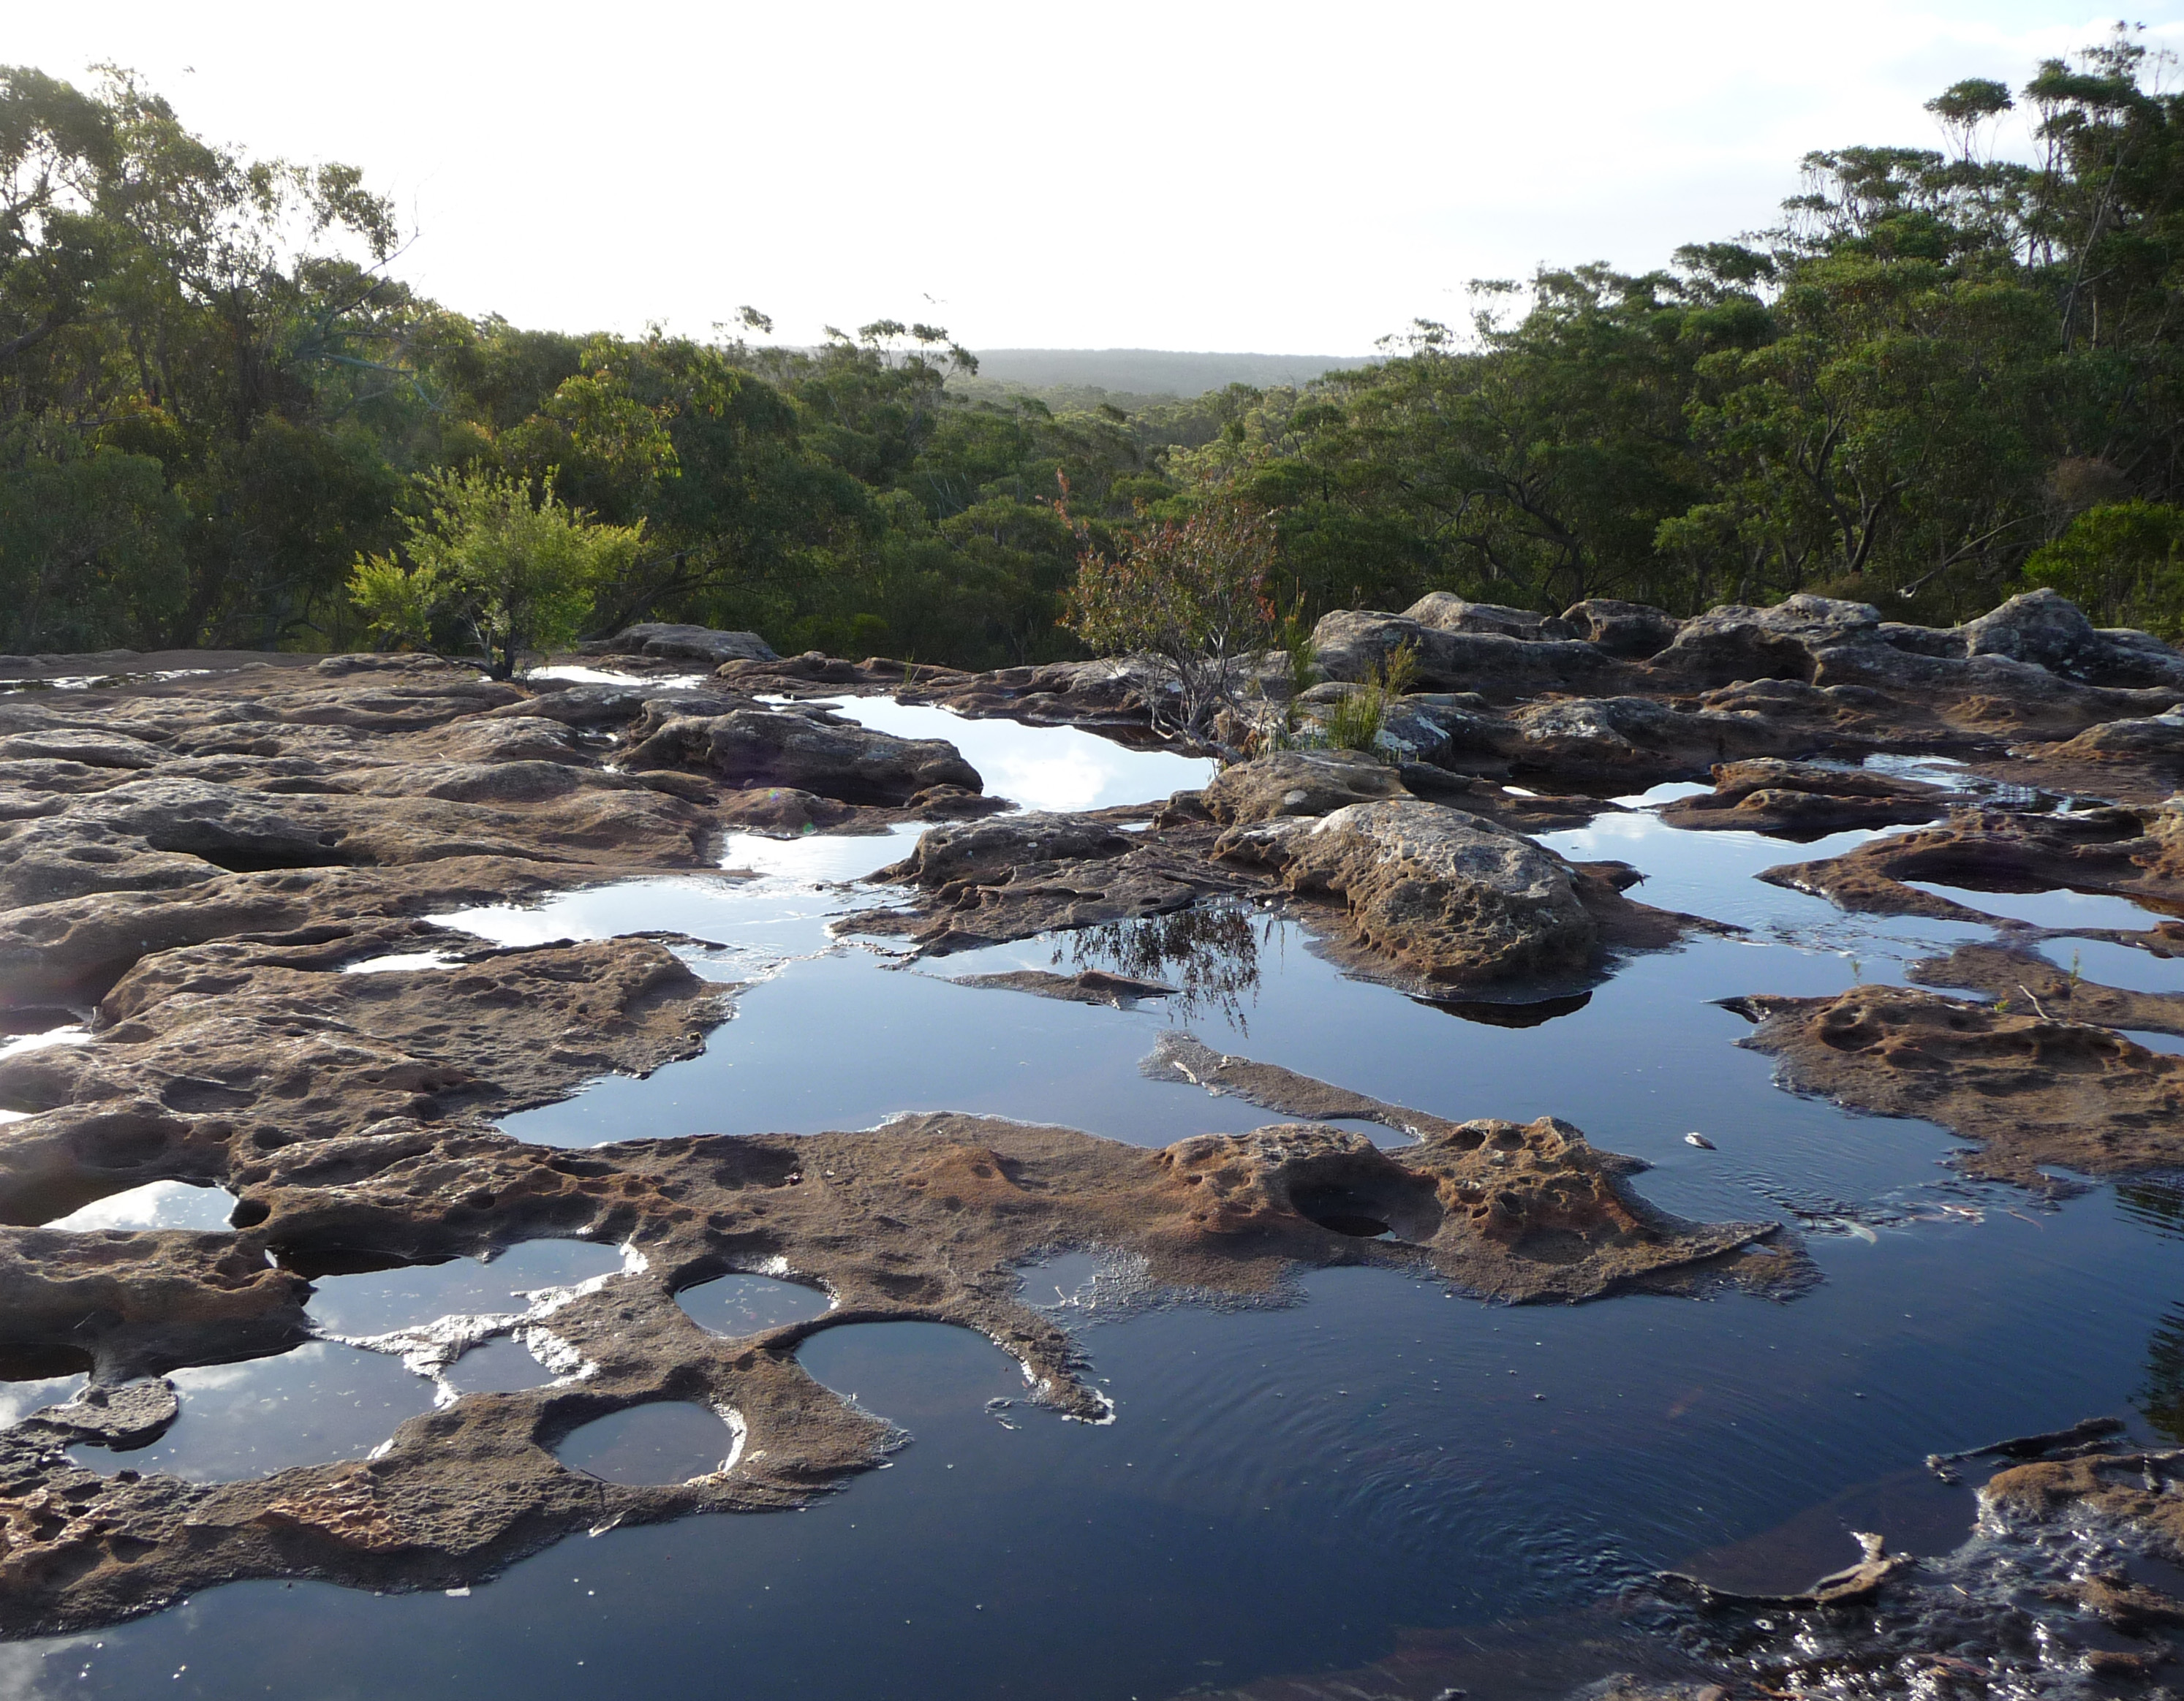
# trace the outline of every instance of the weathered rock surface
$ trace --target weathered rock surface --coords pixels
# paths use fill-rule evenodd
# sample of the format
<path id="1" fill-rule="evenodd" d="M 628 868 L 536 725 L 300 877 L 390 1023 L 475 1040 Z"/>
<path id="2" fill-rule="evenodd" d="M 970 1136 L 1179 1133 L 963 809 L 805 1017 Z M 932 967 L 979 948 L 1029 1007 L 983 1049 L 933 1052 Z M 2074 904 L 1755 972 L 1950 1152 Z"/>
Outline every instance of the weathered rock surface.
<path id="1" fill-rule="evenodd" d="M 1429 1269 L 1514 1298 L 1566 1299 L 1724 1276 L 1784 1280 L 1789 1270 L 1774 1254 L 1741 1255 L 1771 1225 L 1684 1225 L 1644 1208 L 1620 1187 L 1630 1165 L 1594 1152 L 1567 1125 L 1448 1124 L 1415 1150 L 1386 1154 L 1357 1136 L 1301 1126 L 1201 1138 L 1152 1152 L 1056 1128 L 946 1115 L 915 1117 L 867 1134 L 639 1141 L 576 1153 L 532 1147 L 465 1126 L 392 1118 L 349 1134 L 239 1158 L 227 1174 L 253 1226 L 231 1236 L 13 1234 L 18 1262 L 0 1257 L 0 1350 L 60 1347 L 103 1363 L 100 1387 L 161 1416 L 159 1396 L 122 1382 L 126 1371 L 164 1368 L 177 1340 L 265 1352 L 301 1337 L 305 1283 L 265 1264 L 264 1248 L 304 1268 L 334 1251 L 429 1259 L 545 1232 L 630 1242 L 642 1256 L 624 1276 L 558 1298 L 535 1320 L 589 1373 L 531 1392 L 476 1395 L 406 1424 L 371 1461 L 286 1470 L 259 1481 L 205 1485 L 82 1470 L 54 1446 L 96 1437 L 81 1408 L 50 1409 L 0 1434 L 0 1625 L 13 1632 L 93 1625 L 238 1576 L 309 1576 L 379 1587 L 454 1587 L 478 1580 L 560 1535 L 616 1520 L 787 1505 L 880 1456 L 883 1427 L 817 1387 L 790 1354 L 814 1328 L 888 1317 L 942 1319 L 986 1331 L 1027 1364 L 1040 1397 L 1088 1416 L 1103 1409 L 1076 1379 L 1077 1348 L 1050 1320 L 1018 1302 L 1016 1265 L 1037 1253 L 1090 1245 L 1137 1253 L 1156 1284 L 1229 1292 L 1266 1292 L 1291 1265 L 1370 1262 Z M 588 1419 L 655 1399 L 696 1400 L 735 1414 L 749 1437 L 734 1468 L 682 1484 L 623 1487 L 567 1470 L 546 1449 Z M 825 1319 L 727 1341 L 692 1325 L 671 1295 L 725 1270 L 758 1265 L 827 1287 L 838 1304 Z M 136 1303 L 137 1315 L 96 1324 L 98 1292 Z M 1401 1240 L 1368 1237 L 1357 1214 L 1384 1211 Z M 70 1275 L 70 1259 L 96 1261 L 104 1291 Z"/>
<path id="2" fill-rule="evenodd" d="M 1445 632 L 1487 633 L 1530 641 L 1575 636 L 1561 622 L 1530 611 L 1507 606 L 1468 601 L 1450 592 L 1432 592 L 1403 611 L 1402 617 Z"/>
<path id="3" fill-rule="evenodd" d="M 1446 630 L 1407 615 L 1344 610 L 1325 614 L 1314 627 L 1312 641 L 1318 661 L 1334 680 L 1364 681 L 1373 676 L 1398 647 L 1408 645 L 1416 655 L 1416 679 L 1427 689 L 1477 692 L 1491 702 L 1509 703 L 1551 691 L 1596 694 L 1619 690 L 1629 680 L 1630 665 L 1591 643 L 1507 636 L 1502 631 Z"/>
<path id="4" fill-rule="evenodd" d="M 685 625 L 642 623 L 627 627 L 613 637 L 582 646 L 584 653 L 636 656 L 651 659 L 703 661 L 716 665 L 736 661 L 770 661 L 777 659 L 776 653 L 758 634 L 747 631 L 728 631 Z"/>
<path id="5" fill-rule="evenodd" d="M 1714 792 L 1708 795 L 1675 799 L 1658 810 L 1661 820 L 1680 828 L 1746 830 L 1808 839 L 1849 830 L 1927 822 L 1946 815 L 1960 797 L 1941 786 L 1867 771 L 1765 759 L 1719 764 L 1713 770 Z"/>
<path id="6" fill-rule="evenodd" d="M 1875 1114 L 1925 1118 L 1981 1145 L 1959 1161 L 1968 1172 L 2044 1190 L 2063 1186 L 2041 1173 L 2044 1164 L 2103 1176 L 2174 1167 L 2184 1163 L 2184 1059 L 2152 1052 L 2101 1026 L 2035 1009 L 2030 999 L 2007 1010 L 1914 989 L 1863 986 L 1834 998 L 1746 998 L 1731 1005 L 1758 1025 L 1743 1044 L 1777 1058 L 1783 1084 Z"/>
<path id="7" fill-rule="evenodd" d="M 1648 659 L 1673 642 L 1683 623 L 1674 616 L 1652 606 L 1607 598 L 1590 598 L 1567 608 L 1560 617 L 1564 636 L 1591 642 L 1612 655 L 1634 660 Z"/>
<path id="8" fill-rule="evenodd" d="M 933 829 L 910 857 L 870 876 L 874 881 L 907 883 L 916 895 L 910 908 L 859 912 L 840 924 L 845 931 L 909 938 L 921 955 L 942 955 L 1059 930 L 1075 929 L 1175 913 L 1205 898 L 1248 895 L 1262 883 L 1207 859 L 1212 830 L 1183 825 L 1156 836 L 1128 833 L 1098 816 L 1034 814 Z"/>
<path id="9" fill-rule="evenodd" d="M 398 922 L 322 927 L 169 950 L 144 960 L 101 1000 L 90 1044 L 41 1049 L 0 1061 L 0 1107 L 30 1115 L 0 1137 L 0 1222 L 40 1223 L 113 1192 L 158 1178 L 222 1182 L 238 1159 L 341 1136 L 385 1117 L 442 1118 L 477 1109 L 495 1114 L 554 1099 L 601 1073 L 642 1073 L 702 1048 L 705 1031 L 726 1016 L 723 989 L 702 981 L 659 942 L 638 939 L 499 950 L 434 927 Z M 456 956 L 446 968 L 342 972 L 358 961 L 453 947 Z"/>
<path id="10" fill-rule="evenodd" d="M 2091 981 L 2036 953 L 2002 944 L 1960 945 L 1947 958 L 1922 959 L 1910 966 L 1910 979 L 1925 986 L 1981 993 L 2009 1006 L 2042 1016 L 2122 1030 L 2184 1035 L 2184 992 L 2155 993 L 2109 987 Z"/>
<path id="11" fill-rule="evenodd" d="M 1346 806 L 1321 819 L 1279 818 L 1229 830 L 1216 850 L 1225 860 L 1272 869 L 1290 890 L 1305 897 L 1339 898 L 1358 940 L 1434 982 L 1475 981 L 1515 976 L 1544 977 L 1580 970 L 1591 960 L 1597 932 L 1573 887 L 1567 864 L 1518 834 L 1446 806 L 1407 798 Z"/>
<path id="12" fill-rule="evenodd" d="M 1914 881 L 1975 891 L 2030 892 L 2057 889 L 2113 894 L 2157 909 L 2184 914 L 2184 806 L 2173 800 L 2159 807 L 2107 808 L 2025 815 L 1984 807 L 1954 809 L 1946 823 L 1924 831 L 1880 837 L 1830 859 L 1769 868 L 1758 877 L 1771 883 L 1826 897 L 1846 909 L 1887 914 L 1917 914 L 1952 920 L 1996 920 L 1974 906 L 1907 884 Z"/>
<path id="13" fill-rule="evenodd" d="M 1209 818 L 1225 826 L 1248 825 L 1279 817 L 1323 815 L 1354 803 L 1390 799 L 1404 795 L 1404 786 L 1394 770 L 1370 757 L 1349 751 L 1282 751 L 1224 768 L 1200 796 Z"/>
<path id="14" fill-rule="evenodd" d="M 822 714 L 753 709 L 713 717 L 680 717 L 670 720 L 630 752 L 623 766 L 633 775 L 660 768 L 701 768 L 739 787 L 788 787 L 850 803 L 902 805 L 939 787 L 976 795 L 983 790 L 983 780 L 951 744 L 941 740 L 907 740 Z"/>

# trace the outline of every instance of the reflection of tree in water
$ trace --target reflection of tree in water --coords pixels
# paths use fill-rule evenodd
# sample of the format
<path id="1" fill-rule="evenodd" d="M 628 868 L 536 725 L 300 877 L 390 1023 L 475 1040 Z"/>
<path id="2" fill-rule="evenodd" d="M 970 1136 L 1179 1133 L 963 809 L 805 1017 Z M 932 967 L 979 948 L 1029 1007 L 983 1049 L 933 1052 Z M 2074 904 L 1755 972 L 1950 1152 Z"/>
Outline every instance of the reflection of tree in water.
<path id="1" fill-rule="evenodd" d="M 2133 1402 L 2152 1426 L 2172 1443 L 2184 1444 L 2184 1303 L 2170 1306 L 2148 1342 L 2144 1381 Z M 2126 1215 L 2159 1234 L 2184 1240 L 2184 1187 L 2165 1182 L 2140 1182 L 2118 1187 L 2118 1199 Z"/>
<path id="2" fill-rule="evenodd" d="M 2173 1443 L 2184 1444 L 2184 1305 L 2171 1305 L 2149 1341 L 2144 1382 L 2133 1401 L 2153 1428 Z"/>
<path id="3" fill-rule="evenodd" d="M 1243 1011 L 1246 1001 L 1256 1003 L 1260 946 L 1273 939 L 1274 919 L 1259 924 L 1250 910 L 1237 905 L 1216 905 L 1077 930 L 1056 945 L 1052 960 L 1059 967 L 1067 953 L 1074 970 L 1100 969 L 1134 978 L 1161 981 L 1178 987 L 1178 994 L 1165 1002 L 1167 1011 L 1178 1021 L 1190 1022 L 1202 1009 L 1217 1013 L 1242 1033 L 1249 1033 Z"/>

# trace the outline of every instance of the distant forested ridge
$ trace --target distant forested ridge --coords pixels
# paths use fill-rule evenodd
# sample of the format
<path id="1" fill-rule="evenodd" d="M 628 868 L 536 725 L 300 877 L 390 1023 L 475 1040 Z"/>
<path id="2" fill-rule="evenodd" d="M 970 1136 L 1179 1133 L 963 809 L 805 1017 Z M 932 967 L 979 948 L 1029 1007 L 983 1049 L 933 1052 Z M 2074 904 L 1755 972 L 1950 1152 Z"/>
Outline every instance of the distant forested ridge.
<path id="1" fill-rule="evenodd" d="M 1152 350 L 1043 348 L 975 350 L 980 377 L 1000 385 L 1034 391 L 1073 387 L 1098 388 L 1112 392 L 1186 398 L 1232 386 L 1304 386 L 1329 372 L 1362 364 L 1355 357 Z"/>
<path id="2" fill-rule="evenodd" d="M 777 646 L 988 666 L 1079 653 L 1056 616 L 1081 553 L 1115 552 L 1127 531 L 1227 495 L 1272 512 L 1279 539 L 1272 598 L 1284 611 L 1404 604 L 1433 587 L 1549 611 L 1591 596 L 1691 609 L 1816 589 L 1877 603 L 1904 619 L 1960 620 L 2032 583 L 2055 583 L 2101 620 L 2184 631 L 2184 102 L 2124 34 L 2025 83 L 1961 82 L 1930 103 L 1944 146 L 1848 147 L 1810 155 L 1778 228 L 1741 241 L 1694 243 L 1643 275 L 1589 264 L 1480 286 L 1469 324 L 1417 323 L 1373 361 L 1319 376 L 1320 360 L 1192 396 L 1194 363 L 1246 357 L 1059 350 L 1084 371 L 981 363 L 938 327 L 880 320 L 800 351 L 741 339 L 568 335 L 451 313 L 404 285 L 393 213 L 354 168 L 255 160 L 209 145 L 126 74 L 81 89 L 27 69 L 0 70 L 0 650 L 26 652 L 200 644 L 327 648 L 367 641 L 348 586 L 361 558 L 398 576 L 432 491 L 484 477 L 621 531 L 585 606 L 588 631 L 649 617 L 757 629 Z M 2021 164 L 1988 151 L 1995 120 L 2014 108 L 2031 119 L 2038 158 Z"/>

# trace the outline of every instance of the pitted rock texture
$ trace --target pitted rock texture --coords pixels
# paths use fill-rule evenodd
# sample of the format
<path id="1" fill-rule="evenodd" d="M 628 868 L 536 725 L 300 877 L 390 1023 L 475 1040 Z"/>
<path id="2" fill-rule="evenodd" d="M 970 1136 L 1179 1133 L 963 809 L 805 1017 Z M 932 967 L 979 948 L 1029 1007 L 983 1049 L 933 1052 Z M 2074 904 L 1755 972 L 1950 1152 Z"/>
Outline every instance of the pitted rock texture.
<path id="1" fill-rule="evenodd" d="M 1199 797 L 1209 818 L 1225 826 L 1247 825 L 1279 817 L 1323 815 L 1351 803 L 1388 799 L 1404 795 L 1405 787 L 1395 770 L 1369 756 L 1346 751 L 1281 751 L 1224 768 Z"/>
<path id="2" fill-rule="evenodd" d="M 1105 1418 L 1071 1337 L 1018 1298 L 1022 1265 L 1062 1249 L 1131 1254 L 1156 1286 L 1202 1294 L 1271 1295 L 1301 1266 L 1386 1263 L 1508 1300 L 1572 1300 L 1726 1280 L 1794 1286 L 1798 1265 L 1768 1224 L 1686 1224 L 1649 1209 L 1625 1185 L 1635 1165 L 1591 1149 L 1567 1124 L 1463 1123 L 1382 1105 L 1420 1144 L 1394 1153 L 1324 1126 L 1280 1126 L 1150 1152 L 1061 1128 L 933 1113 L 861 1133 L 637 1141 L 576 1151 L 515 1142 L 482 1119 L 566 1095 L 602 1073 L 642 1073 L 700 1048 L 734 989 L 701 980 L 657 937 L 496 948 L 426 918 L 645 870 L 729 880 L 710 865 L 723 826 L 749 819 L 761 792 L 836 804 L 868 825 L 872 798 L 975 798 L 976 778 L 949 747 L 889 739 L 812 713 L 752 709 L 715 694 L 498 686 L 430 659 L 361 657 L 34 704 L 0 703 L 0 807 L 18 885 L 0 934 L 14 1025 L 87 1016 L 89 1040 L 0 1059 L 0 1373 L 91 1375 L 86 1392 L 0 1432 L 0 1634 L 89 1627 L 244 1576 L 313 1576 L 382 1589 L 463 1586 L 574 1531 L 694 1512 L 790 1506 L 880 1459 L 886 1428 L 811 1381 L 793 1354 L 811 1331 L 854 1320 L 931 1320 L 978 1330 L 1022 1361 L 1038 1397 L 1074 1417 Z M 542 1236 L 624 1244 L 625 1271 L 540 1297 L 513 1327 L 566 1375 L 544 1388 L 468 1395 L 403 1426 L 372 1458 L 209 1485 L 129 1470 L 127 1452 L 175 1420 L 168 1371 L 281 1354 L 309 1340 L 314 1276 L 482 1254 Z M 931 903 L 932 946 L 1156 912 L 1268 887 L 1208 855 L 1219 829 L 1201 805 L 1155 835 L 1123 831 L 1152 810 L 967 822 L 934 830 L 900 870 Z M 708 1406 L 744 1440 L 730 1467 L 682 1484 L 615 1486 L 561 1465 L 554 1445 L 592 1418 L 666 1399 Z M 775 1271 L 829 1292 L 825 1317 L 738 1341 L 707 1335 L 674 1302 L 677 1290 L 737 1269 Z M 222 1186 L 238 1199 L 226 1231 L 59 1232 L 36 1225 L 157 1178 Z M 1379 1103 L 1286 1071 L 1228 1060 L 1216 1075 L 1307 1115 Z M 681 741 L 699 770 L 614 771 L 610 758 Z M 1090 972 L 1066 978 L 1072 997 L 1165 996 L 1163 985 Z M 782 782 L 790 764 L 842 793 L 831 799 Z M 97 1471 L 65 1449 L 121 1448 Z"/>
<path id="3" fill-rule="evenodd" d="M 2153 1052 L 2103 1026 L 2036 1009 L 2031 998 L 2006 1009 L 1901 987 L 1863 987 L 1834 998 L 1746 998 L 1732 1005 L 1759 1026 L 1742 1043 L 1777 1058 L 1784 1085 L 1879 1115 L 1925 1118 L 1981 1144 L 1958 1161 L 1969 1172 L 2048 1192 L 2070 1188 L 2041 1172 L 2046 1164 L 2105 1176 L 2171 1168 L 2184 1163 L 2184 1059 Z"/>
<path id="4" fill-rule="evenodd" d="M 474 1109 L 496 1114 L 554 1100 L 601 1073 L 642 1074 L 702 1049 L 705 1032 L 727 1015 L 724 988 L 703 981 L 657 941 L 630 939 L 505 949 L 461 949 L 464 936 L 398 923 L 236 939 L 159 953 L 140 964 L 101 1000 L 91 1043 L 36 1050 L 0 1062 L 0 1107 L 31 1115 L 0 1137 L 0 1221 L 42 1222 L 114 1191 L 154 1179 L 223 1181 L 238 1153 L 254 1154 L 343 1134 L 389 1116 L 437 1117 Z M 458 955 L 446 968 L 342 972 L 358 960 L 449 946 Z"/>
<path id="5" fill-rule="evenodd" d="M 1184 823 L 1155 834 L 1121 831 L 1118 819 L 1147 813 L 1126 809 L 1077 815 L 1024 814 L 933 829 L 924 835 L 911 856 L 873 875 L 874 881 L 906 883 L 915 894 L 908 909 L 861 911 L 839 924 L 844 931 L 882 937 L 906 937 L 920 955 L 943 955 L 1058 930 L 1082 928 L 1174 913 L 1206 898 L 1249 895 L 1262 883 L 1208 859 L 1212 829 Z"/>
<path id="6" fill-rule="evenodd" d="M 1102 1417 L 1069 1336 L 1018 1300 L 1017 1265 L 1047 1251 L 1097 1247 L 1139 1254 L 1155 1283 L 1209 1292 L 1268 1292 L 1296 1265 L 1378 1263 L 1425 1269 L 1509 1299 L 1568 1300 L 1724 1276 L 1780 1281 L 1781 1256 L 1752 1248 L 1773 1225 L 1687 1225 L 1646 1208 L 1621 1186 L 1632 1165 L 1593 1151 L 1567 1124 L 1448 1124 L 1415 1149 L 1388 1154 L 1357 1135 L 1302 1126 L 1202 1137 L 1152 1152 L 1062 1129 L 936 1114 L 862 1134 L 636 1141 L 575 1153 L 526 1146 L 479 1128 L 390 1120 L 345 1138 L 301 1142 L 230 1170 L 256 1223 L 233 1236 L 13 1234 L 16 1260 L 0 1265 L 0 1352 L 75 1342 L 60 1314 L 104 1293 L 168 1297 L 149 1314 L 108 1322 L 98 1388 L 159 1416 L 160 1396 L 131 1379 L 187 1362 L 273 1351 L 304 1338 L 305 1281 L 265 1263 L 265 1250 L 304 1268 L 370 1247 L 382 1258 L 448 1256 L 546 1232 L 626 1241 L 634 1250 L 627 1272 L 566 1292 L 535 1325 L 588 1369 L 540 1390 L 475 1395 L 404 1425 L 369 1462 L 292 1469 L 254 1482 L 204 1485 L 78 1466 L 59 1447 L 102 1437 L 77 1406 L 47 1409 L 0 1435 L 0 1629 L 14 1634 L 97 1625 L 241 1576 L 310 1576 L 382 1588 L 466 1585 L 565 1534 L 622 1521 L 788 1505 L 880 1457 L 885 1428 L 816 1385 L 794 1361 L 795 1344 L 818 1327 L 893 1318 L 956 1322 L 987 1334 L 1025 1363 L 1037 1396 L 1078 1416 Z M 624 1487 L 559 1465 L 552 1444 L 590 1418 L 655 1399 L 695 1400 L 734 1415 L 748 1437 L 732 1469 L 680 1484 Z M 676 1290 L 733 1269 L 767 1268 L 827 1288 L 837 1305 L 825 1318 L 728 1341 L 699 1330 L 672 1300 Z M 1398 1239 L 1366 1238 L 1358 1215 L 1383 1213 Z"/>

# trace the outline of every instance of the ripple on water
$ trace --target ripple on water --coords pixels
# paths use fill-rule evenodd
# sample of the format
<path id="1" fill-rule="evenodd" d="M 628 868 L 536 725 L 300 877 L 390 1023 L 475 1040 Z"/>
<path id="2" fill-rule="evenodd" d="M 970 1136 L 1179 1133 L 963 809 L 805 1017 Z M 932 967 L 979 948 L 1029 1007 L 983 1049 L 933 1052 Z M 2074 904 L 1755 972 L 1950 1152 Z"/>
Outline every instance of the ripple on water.
<path id="1" fill-rule="evenodd" d="M 490 1260 L 460 1259 L 354 1273 L 312 1276 L 315 1290 L 307 1309 L 315 1326 L 331 1334 L 361 1338 L 428 1324 L 442 1317 L 463 1315 L 494 1315 L 521 1313 L 529 1307 L 525 1294 L 538 1289 L 571 1286 L 623 1269 L 621 1248 L 576 1239 L 541 1239 L 516 1243 Z"/>
<path id="2" fill-rule="evenodd" d="M 708 1331 L 733 1339 L 825 1315 L 833 1304 L 829 1294 L 807 1285 L 760 1275 L 733 1274 L 680 1290 L 674 1297 L 685 1313 Z"/>
<path id="3" fill-rule="evenodd" d="M 432 1409 L 433 1385 L 410 1373 L 393 1357 L 332 1342 L 314 1342 L 285 1354 L 239 1364 L 180 1369 L 169 1376 L 180 1398 L 180 1415 L 160 1438 L 146 1447 L 120 1453 L 85 1444 L 68 1449 L 76 1462 L 106 1475 L 125 1468 L 178 1476 L 192 1481 L 237 1481 L 288 1468 L 363 1457 L 387 1438 L 401 1423 Z"/>
<path id="4" fill-rule="evenodd" d="M 659 1401 L 633 1407 L 587 1423 L 571 1433 L 554 1451 L 562 1465 L 611 1482 L 635 1485 L 671 1484 L 731 1469 L 744 1441 L 739 1420 L 727 1420 L 710 1407 L 682 1401 Z"/>

